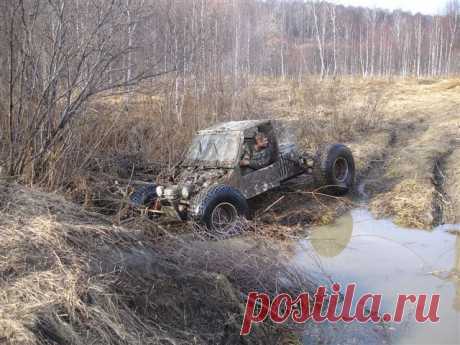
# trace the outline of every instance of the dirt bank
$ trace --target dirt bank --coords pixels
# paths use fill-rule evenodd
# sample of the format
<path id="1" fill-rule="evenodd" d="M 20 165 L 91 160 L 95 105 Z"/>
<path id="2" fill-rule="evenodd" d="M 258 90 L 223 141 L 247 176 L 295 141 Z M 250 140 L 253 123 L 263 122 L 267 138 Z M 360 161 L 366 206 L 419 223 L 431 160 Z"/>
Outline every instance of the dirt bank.
<path id="1" fill-rule="evenodd" d="M 0 342 L 8 344 L 88 344 L 92 343 L 121 344 L 282 344 L 285 332 L 280 332 L 280 328 L 269 325 L 254 328 L 251 336 L 241 339 L 239 335 L 246 293 L 251 289 L 262 290 L 271 294 L 282 291 L 286 281 L 291 285 L 284 290 L 293 294 L 314 288 L 306 275 L 297 276 L 295 288 L 292 283 L 295 273 L 286 268 L 274 249 L 274 242 L 268 248 L 261 240 L 256 245 L 234 246 L 218 245 L 210 246 L 205 243 L 171 239 L 160 246 L 155 245 L 150 232 L 113 226 L 102 216 L 82 211 L 80 206 L 67 202 L 60 196 L 40 192 L 14 185 L 2 184 L 0 188 L 0 332 Z"/>

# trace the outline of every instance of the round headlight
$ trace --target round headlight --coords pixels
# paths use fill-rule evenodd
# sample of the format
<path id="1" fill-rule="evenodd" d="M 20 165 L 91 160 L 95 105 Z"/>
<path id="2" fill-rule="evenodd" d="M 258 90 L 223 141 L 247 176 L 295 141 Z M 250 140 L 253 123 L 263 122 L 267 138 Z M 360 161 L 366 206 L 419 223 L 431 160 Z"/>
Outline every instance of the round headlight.
<path id="1" fill-rule="evenodd" d="M 185 187 L 182 187 L 181 192 L 181 196 L 185 199 L 189 199 L 191 194 L 191 187 L 187 186 L 183 186 Z"/>
<path id="2" fill-rule="evenodd" d="M 158 197 L 162 197 L 164 193 L 164 187 L 162 186 L 157 186 L 156 189 L 156 193 Z"/>

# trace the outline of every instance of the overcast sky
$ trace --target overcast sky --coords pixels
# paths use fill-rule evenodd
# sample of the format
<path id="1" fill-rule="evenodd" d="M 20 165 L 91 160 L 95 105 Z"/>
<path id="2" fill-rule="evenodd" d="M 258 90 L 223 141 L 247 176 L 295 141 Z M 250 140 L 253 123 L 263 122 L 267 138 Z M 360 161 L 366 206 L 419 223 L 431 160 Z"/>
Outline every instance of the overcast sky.
<path id="1" fill-rule="evenodd" d="M 444 8 L 447 1 L 445 0 L 334 0 L 335 3 L 354 6 L 358 6 L 374 8 L 374 7 L 392 10 L 396 9 L 400 9 L 411 12 L 415 13 L 419 12 L 425 14 L 432 14 L 441 13 Z"/>

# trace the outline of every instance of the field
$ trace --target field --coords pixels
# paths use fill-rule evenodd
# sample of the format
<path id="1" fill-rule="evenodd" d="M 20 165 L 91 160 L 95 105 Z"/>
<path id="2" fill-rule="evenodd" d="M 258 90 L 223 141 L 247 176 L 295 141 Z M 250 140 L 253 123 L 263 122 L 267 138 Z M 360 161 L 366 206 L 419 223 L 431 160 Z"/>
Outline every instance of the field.
<path id="1" fill-rule="evenodd" d="M 440 223 L 460 223 L 460 114 L 460 79 L 436 80 L 370 80 L 354 79 L 286 81 L 258 78 L 249 83 L 236 102 L 231 103 L 222 98 L 222 113 L 217 114 L 201 100 L 190 98 L 184 112 L 181 126 L 167 110 L 169 102 L 161 84 L 143 86 L 130 96 L 129 111 L 125 109 L 125 95 L 109 95 L 93 101 L 74 136 L 80 141 L 73 150 L 59 155 L 43 181 L 42 188 L 60 186 L 55 193 L 28 188 L 4 178 L 0 188 L 0 343 L 15 344 L 88 344 L 101 342 L 116 344 L 279 344 L 296 343 L 276 326 L 257 327 L 253 336 L 243 340 L 238 337 L 245 294 L 252 289 L 263 289 L 270 293 L 313 289 L 315 282 L 306 275 L 287 269 L 277 255 L 277 248 L 285 247 L 297 232 L 312 225 L 332 222 L 335 217 L 356 204 L 365 202 L 377 217 L 391 217 L 396 223 L 409 227 L 429 229 Z M 350 146 L 355 156 L 358 172 L 355 191 L 347 198 L 336 198 L 319 195 L 313 186 L 276 191 L 253 201 L 256 211 L 254 219 L 248 223 L 243 235 L 255 239 L 256 245 L 231 245 L 235 242 L 212 241 L 189 226 L 157 222 L 138 215 L 119 218 L 127 197 L 138 182 L 151 180 L 174 164 L 195 130 L 214 120 L 281 117 L 301 120 L 303 135 L 299 144 L 307 148 L 313 148 L 325 142 L 343 142 Z M 286 199 L 268 208 L 282 196 Z M 284 287 L 282 281 L 296 282 Z"/>
<path id="2" fill-rule="evenodd" d="M 284 104 L 275 96 L 283 93 L 274 86 L 261 88 L 263 97 L 274 101 L 265 103 L 266 107 L 283 116 L 303 117 L 308 106 L 307 102 L 313 102 L 312 114 L 305 120 L 306 142 L 331 141 L 345 142 L 352 148 L 358 167 L 357 195 L 369 201 L 370 208 L 378 217 L 391 217 L 399 225 L 418 228 L 430 228 L 437 224 L 458 222 L 460 213 L 459 186 L 460 180 L 457 160 L 460 149 L 460 117 L 458 113 L 460 102 L 460 80 L 397 80 L 391 81 L 367 80 L 343 80 L 319 88 L 315 85 L 300 96 L 296 93 L 291 104 Z M 289 99 L 289 89 L 285 90 L 284 100 Z"/>

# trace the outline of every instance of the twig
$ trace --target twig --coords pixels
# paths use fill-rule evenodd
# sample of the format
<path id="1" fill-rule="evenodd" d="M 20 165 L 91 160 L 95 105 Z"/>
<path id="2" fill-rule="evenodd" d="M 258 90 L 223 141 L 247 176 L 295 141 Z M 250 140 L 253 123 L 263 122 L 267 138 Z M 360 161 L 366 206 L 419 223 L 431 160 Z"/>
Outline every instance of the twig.
<path id="1" fill-rule="evenodd" d="M 285 198 L 285 195 L 282 196 L 266 208 L 262 213 L 263 214 L 267 212 L 282 200 Z"/>

